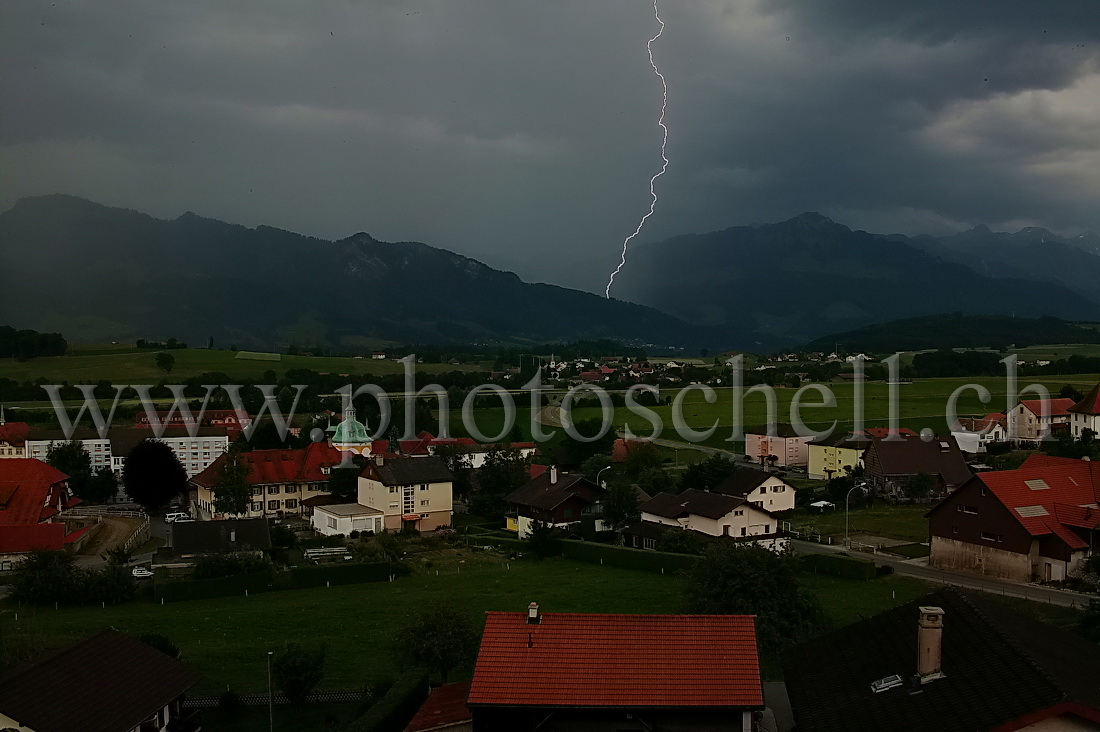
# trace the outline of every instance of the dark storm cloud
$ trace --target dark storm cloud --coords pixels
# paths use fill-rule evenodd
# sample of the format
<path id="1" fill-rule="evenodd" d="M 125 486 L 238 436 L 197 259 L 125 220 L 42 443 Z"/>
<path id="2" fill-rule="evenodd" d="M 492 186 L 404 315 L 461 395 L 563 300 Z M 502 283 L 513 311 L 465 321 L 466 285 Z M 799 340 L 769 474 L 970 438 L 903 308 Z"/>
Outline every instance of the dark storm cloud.
<path id="1" fill-rule="evenodd" d="M 648 205 L 648 179 L 659 168 L 658 83 L 647 63 L 645 42 L 658 27 L 645 0 L 351 2 L 31 3 L 14 0 L 0 8 L 3 113 L 0 140 L 5 171 L 4 206 L 23 195 L 62 191 L 170 217 L 187 210 L 251 225 L 264 223 L 335 239 L 362 229 L 386 240 L 420 240 L 475 256 L 524 276 L 600 289 L 622 243 Z M 820 210 L 847 224 L 873 230 L 941 232 L 985 221 L 995 226 L 1033 223 L 1068 232 L 1100 227 L 1100 118 L 1096 3 L 903 3 L 820 0 L 811 3 L 710 0 L 661 7 L 668 28 L 653 50 L 669 84 L 669 172 L 658 183 L 660 203 L 641 240 Z"/>

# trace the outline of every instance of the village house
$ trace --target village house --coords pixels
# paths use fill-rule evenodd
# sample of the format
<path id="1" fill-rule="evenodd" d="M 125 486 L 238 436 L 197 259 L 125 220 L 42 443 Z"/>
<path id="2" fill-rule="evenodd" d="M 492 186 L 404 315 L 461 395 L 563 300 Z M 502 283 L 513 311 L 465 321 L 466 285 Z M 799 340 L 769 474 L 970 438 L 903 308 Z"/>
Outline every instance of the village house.
<path id="1" fill-rule="evenodd" d="M 603 529 L 599 517 L 603 514 L 601 501 L 604 490 L 580 474 L 560 473 L 556 465 L 534 476 L 529 481 L 506 497 L 506 530 L 516 531 L 519 538 L 527 538 L 536 522 L 555 528 L 564 528 L 580 522 L 584 516 L 592 516 L 597 522 L 597 530 Z"/>
<path id="2" fill-rule="evenodd" d="M 378 533 L 384 530 L 384 514 L 383 510 L 355 503 L 326 503 L 314 504 L 311 524 L 317 532 L 325 536 L 350 536 L 352 532 L 371 533 Z"/>
<path id="3" fill-rule="evenodd" d="M 447 684 L 434 689 L 414 716 L 404 728 L 404 732 L 472 732 L 473 728 L 472 714 L 467 705 L 471 681 Z"/>
<path id="4" fill-rule="evenodd" d="M 990 413 L 981 418 L 959 418 L 952 427 L 951 435 L 955 438 L 962 451 L 971 454 L 987 453 L 987 448 L 990 443 L 1003 442 L 1008 439 L 1006 415 L 1001 413 Z"/>
<path id="5" fill-rule="evenodd" d="M 970 572 L 1018 582 L 1065 580 L 1080 569 L 1094 547 L 1100 546 L 1100 463 L 1033 454 L 1018 470 L 979 473 L 934 507 L 928 514 L 931 536 L 930 566 L 949 570 Z"/>
<path id="6" fill-rule="evenodd" d="M 405 530 L 431 531 L 453 525 L 453 476 L 442 459 L 434 456 L 398 458 L 389 458 L 380 454 L 374 456 L 358 474 L 358 504 L 381 512 L 382 528 L 390 531 Z M 325 509 L 319 506 L 315 511 Z"/>
<path id="7" fill-rule="evenodd" d="M 182 703 L 185 694 L 201 677 L 199 673 L 177 660 L 130 636 L 113 629 L 107 629 L 91 637 L 47 654 L 0 676 L 0 728 L 20 732 L 57 732 L 75 730 L 82 732 L 198 732 L 201 728 L 198 710 L 184 710 Z"/>
<path id="8" fill-rule="evenodd" d="M 953 588 L 942 590 L 833 631 L 795 647 L 784 659 L 784 676 L 797 731 L 802 732 L 876 732 L 904 730 L 914 732 L 1009 732 L 1013 730 L 1094 730 L 1100 728 L 1100 653 L 1089 652 L 1086 646 L 1096 647 L 1077 635 L 1018 614 L 979 593 L 967 593 Z"/>
<path id="9" fill-rule="evenodd" d="M 642 615 L 571 613 L 544 613 L 532 602 L 527 612 L 488 612 L 467 701 L 475 731 L 544 732 L 644 732 L 650 730 L 677 730 L 681 732 L 749 732 L 757 729 L 754 718 L 765 709 L 753 617 L 744 615 Z"/>
<path id="10" fill-rule="evenodd" d="M 795 505 L 795 489 L 775 474 L 765 471 L 747 468 L 739 468 L 711 490 L 716 493 L 742 498 L 757 507 L 774 513 L 793 509 Z"/>
<path id="11" fill-rule="evenodd" d="M 779 423 L 773 426 L 762 426 L 746 429 L 745 440 L 745 455 L 752 458 L 761 464 L 766 464 L 783 467 L 790 466 L 806 466 L 809 459 L 808 444 L 814 440 L 813 436 L 800 436 L 790 424 Z"/>
<path id="12" fill-rule="evenodd" d="M 661 536 L 672 527 L 696 532 L 712 537 L 732 537 L 738 539 L 748 539 L 776 550 L 785 549 L 787 541 L 781 534 L 778 515 L 741 495 L 727 495 L 716 492 L 688 489 L 678 494 L 658 493 L 649 500 L 639 505 L 640 521 L 621 529 L 622 544 L 639 548 L 656 549 Z"/>
<path id="13" fill-rule="evenodd" d="M 856 436 L 842 433 L 808 443 L 808 457 L 807 474 L 809 478 L 817 480 L 828 480 L 851 473 L 859 464 L 870 438 L 864 435 Z"/>
<path id="14" fill-rule="evenodd" d="M 1085 430 L 1091 430 L 1095 436 L 1100 437 L 1100 382 L 1098 382 L 1083 398 L 1067 410 L 1070 416 L 1070 423 L 1071 433 L 1074 439 L 1080 439 Z"/>
<path id="15" fill-rule="evenodd" d="M 1074 399 L 1057 398 L 1046 401 L 1048 413 L 1044 414 L 1043 400 L 1022 400 L 1007 413 L 1007 427 L 1008 439 L 1019 442 L 1036 442 L 1061 429 L 1068 429 L 1070 422 L 1069 409 L 1075 405 Z"/>
<path id="16" fill-rule="evenodd" d="M 916 435 L 902 433 L 897 440 L 873 436 L 864 453 L 862 460 L 866 478 L 869 484 L 882 495 L 893 497 L 903 497 L 909 481 L 921 473 L 932 477 L 933 483 L 930 495 L 937 496 L 946 494 L 962 485 L 972 474 L 953 436 L 937 437 L 927 441 Z"/>
<path id="17" fill-rule="evenodd" d="M 333 467 L 341 462 L 341 454 L 325 442 L 315 442 L 302 449 L 255 450 L 236 454 L 248 469 L 244 480 L 253 492 L 247 511 L 239 516 L 246 517 L 278 517 L 308 514 L 309 508 L 302 505 L 302 501 L 327 494 L 328 478 Z M 197 518 L 223 518 L 214 508 L 214 495 L 224 463 L 232 456 L 226 454 L 220 456 L 209 466 L 191 479 L 190 503 L 200 509 Z"/>
<path id="18" fill-rule="evenodd" d="M 4 408 L 0 405 L 0 459 L 7 458 L 21 458 L 26 457 L 25 441 L 30 428 L 26 422 L 8 422 L 4 415 Z"/>
<path id="19" fill-rule="evenodd" d="M 67 510 L 80 503 L 80 499 L 72 497 L 67 484 L 68 476 L 41 461 L 27 458 L 13 458 L 0 461 L 0 571 L 9 570 L 25 553 L 37 549 L 77 551 L 96 526 L 88 520 L 69 517 Z"/>

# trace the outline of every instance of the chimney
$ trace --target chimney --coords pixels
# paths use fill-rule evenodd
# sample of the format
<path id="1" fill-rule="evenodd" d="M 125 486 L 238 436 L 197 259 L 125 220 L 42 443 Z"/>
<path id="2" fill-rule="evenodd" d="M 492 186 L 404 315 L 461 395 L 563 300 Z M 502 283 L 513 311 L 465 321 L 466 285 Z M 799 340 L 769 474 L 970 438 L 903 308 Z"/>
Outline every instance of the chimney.
<path id="1" fill-rule="evenodd" d="M 377 454 L 375 457 L 375 465 L 381 467 L 384 463 L 384 456 L 381 454 Z"/>
<path id="2" fill-rule="evenodd" d="M 230 532 L 229 540 L 231 544 L 236 543 L 236 534 L 235 529 L 231 529 Z"/>
<path id="3" fill-rule="evenodd" d="M 923 606 L 918 608 L 920 614 L 918 624 L 918 658 L 917 671 L 923 684 L 942 677 L 942 643 L 943 621 L 944 612 L 942 608 L 931 606 Z"/>
<path id="4" fill-rule="evenodd" d="M 540 624 L 541 620 L 539 613 L 539 605 L 535 602 L 531 602 L 528 608 L 527 615 L 527 624 Z"/>
<path id="5" fill-rule="evenodd" d="M 550 482 L 552 485 L 558 483 L 558 470 L 556 465 L 552 465 L 550 469 Z"/>

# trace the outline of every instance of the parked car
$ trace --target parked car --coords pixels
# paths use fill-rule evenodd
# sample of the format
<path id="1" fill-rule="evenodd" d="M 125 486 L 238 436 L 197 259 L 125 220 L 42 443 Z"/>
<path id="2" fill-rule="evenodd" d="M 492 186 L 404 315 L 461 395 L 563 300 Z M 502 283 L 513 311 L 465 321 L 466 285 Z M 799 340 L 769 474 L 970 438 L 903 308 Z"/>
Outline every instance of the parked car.
<path id="1" fill-rule="evenodd" d="M 165 523 L 172 523 L 184 521 L 194 521 L 189 514 L 184 512 L 170 512 L 165 515 Z"/>
<path id="2" fill-rule="evenodd" d="M 139 579 L 151 578 L 155 575 L 150 569 L 140 566 L 132 568 L 132 577 Z"/>

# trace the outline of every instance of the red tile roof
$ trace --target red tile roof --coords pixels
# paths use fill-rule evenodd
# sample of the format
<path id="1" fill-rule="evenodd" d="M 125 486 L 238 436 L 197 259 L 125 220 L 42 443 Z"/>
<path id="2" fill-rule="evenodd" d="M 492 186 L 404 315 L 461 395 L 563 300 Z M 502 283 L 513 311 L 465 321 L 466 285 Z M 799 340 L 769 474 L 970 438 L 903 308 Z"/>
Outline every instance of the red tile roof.
<path id="1" fill-rule="evenodd" d="M 0 554 L 17 554 L 39 549 L 54 550 L 62 550 L 66 542 L 65 526 L 61 523 L 21 524 L 0 524 Z"/>
<path id="2" fill-rule="evenodd" d="M 482 705 L 661 707 L 764 707 L 753 616 L 735 615 L 654 615 L 543 613 L 539 624 L 528 624 L 526 613 L 488 612 L 468 702 L 471 706 Z"/>
<path id="3" fill-rule="evenodd" d="M 5 442 L 14 447 L 20 447 L 24 445 L 29 429 L 29 425 L 24 422 L 7 422 L 4 424 L 0 424 L 0 442 Z"/>
<path id="4" fill-rule="evenodd" d="M 68 476 L 39 460 L 27 458 L 7 458 L 0 460 L 0 524 L 35 524 L 60 510 L 69 498 L 62 485 Z"/>
<path id="5" fill-rule="evenodd" d="M 1065 398 L 1057 398 L 1049 400 L 1050 417 L 1062 417 L 1067 416 L 1068 410 L 1075 404 L 1073 399 Z M 1021 400 L 1020 404 L 1037 416 L 1041 416 L 1042 412 L 1042 400 Z"/>
<path id="6" fill-rule="evenodd" d="M 247 485 L 260 485 L 327 481 L 327 476 L 322 472 L 322 468 L 340 463 L 342 457 L 339 451 L 324 442 L 315 442 L 302 449 L 288 449 L 256 450 L 240 453 L 240 457 L 248 467 Z M 222 465 L 229 459 L 228 454 L 223 454 L 204 470 L 192 478 L 192 482 L 211 489 L 217 482 Z"/>
<path id="7" fill-rule="evenodd" d="M 1088 544 L 1069 527 L 1092 529 L 1100 528 L 1100 509 L 1094 508 L 1100 501 L 1100 463 L 1041 455 L 1031 455 L 1018 470 L 981 473 L 976 476 L 1007 507 L 1014 518 L 1033 536 L 1055 535 L 1073 549 L 1085 549 Z M 1023 515 L 1017 510 L 1022 508 L 1027 515 Z"/>
<path id="8" fill-rule="evenodd" d="M 1080 414 L 1091 415 L 1100 415 L 1100 382 L 1098 382 L 1083 398 L 1071 407 L 1069 411 Z"/>
<path id="9" fill-rule="evenodd" d="M 450 726 L 472 721 L 472 715 L 466 704 L 471 682 L 460 682 L 442 686 L 434 690 L 405 728 L 403 732 L 429 732 L 433 730 L 445 729 Z"/>
<path id="10" fill-rule="evenodd" d="M 628 440 L 624 438 L 617 438 L 614 443 L 611 454 L 611 462 L 618 463 L 624 462 L 632 450 L 639 445 L 648 442 L 644 440 Z"/>

